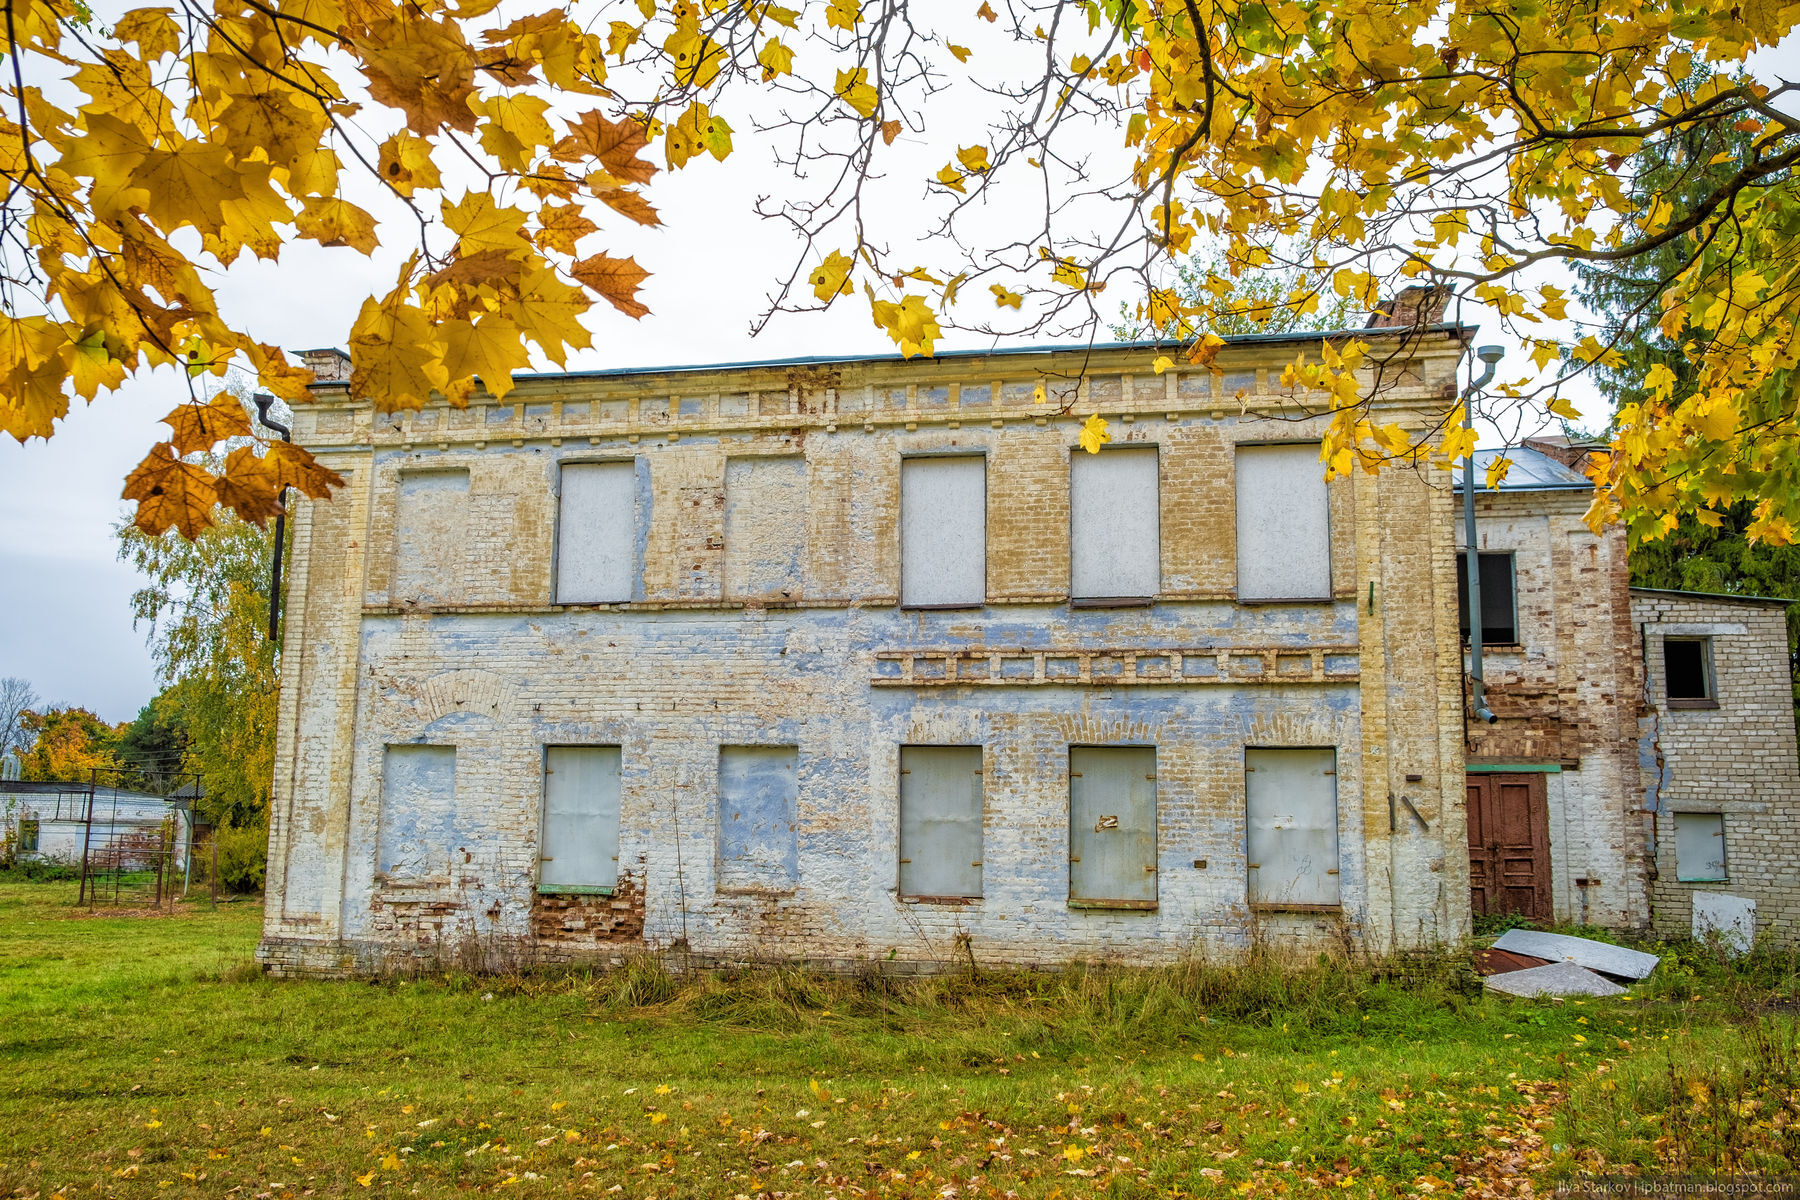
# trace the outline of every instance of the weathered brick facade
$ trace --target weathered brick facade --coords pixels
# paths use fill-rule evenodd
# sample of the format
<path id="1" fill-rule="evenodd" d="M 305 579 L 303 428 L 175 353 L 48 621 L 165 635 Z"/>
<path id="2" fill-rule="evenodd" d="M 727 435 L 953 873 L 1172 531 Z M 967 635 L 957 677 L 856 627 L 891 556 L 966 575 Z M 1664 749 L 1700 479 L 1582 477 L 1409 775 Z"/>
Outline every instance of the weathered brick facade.
<path id="1" fill-rule="evenodd" d="M 1633 929 L 1649 924 L 1645 850 L 1649 831 L 1642 809 L 1637 756 L 1637 716 L 1642 687 L 1639 656 L 1629 597 L 1628 547 L 1624 528 L 1612 525 L 1597 537 L 1582 520 L 1592 495 L 1586 487 L 1531 485 L 1519 473 L 1504 491 L 1476 491 L 1479 552 L 1512 555 L 1517 640 L 1485 649 L 1486 694 L 1497 723 L 1467 723 L 1467 755 L 1471 774 L 1505 771 L 1542 774 L 1549 834 L 1550 919 Z M 1528 449 L 1509 452 L 1516 461 L 1532 455 Z M 1464 545 L 1462 522 L 1456 528 L 1458 550 Z"/>
<path id="2" fill-rule="evenodd" d="M 1630 602 L 1647 665 L 1640 749 L 1644 792 L 1654 820 L 1654 874 L 1651 889 L 1657 933 L 1683 937 L 1692 931 L 1693 897 L 1697 891 L 1716 891 L 1756 901 L 1756 935 L 1788 944 L 1800 943 L 1800 781 L 1784 601 L 1633 589 Z M 1724 877 L 1713 881 L 1683 881 L 1693 868 L 1677 862 L 1676 814 L 1718 814 L 1722 817 Z M 1670 638 L 1705 643 L 1713 695 L 1709 700 L 1670 700 L 1663 643 Z"/>
<path id="3" fill-rule="evenodd" d="M 1206 371 L 1153 374 L 1144 350 L 1053 351 L 522 378 L 506 403 L 381 416 L 332 383 L 296 414 L 296 437 L 349 481 L 331 501 L 296 505 L 262 961 L 278 972 L 373 971 L 474 946 L 539 958 L 602 958 L 623 946 L 678 947 L 726 961 L 776 957 L 928 965 L 971 952 L 978 961 L 1048 964 L 1086 957 L 1141 961 L 1243 949 L 1253 938 L 1353 940 L 1375 949 L 1449 939 L 1468 929 L 1461 660 L 1457 650 L 1453 495 L 1441 470 L 1389 470 L 1329 484 L 1329 598 L 1239 603 L 1234 460 L 1238 444 L 1316 440 L 1322 431 L 1275 383 L 1297 344 L 1249 338 L 1221 352 L 1222 382 Z M 1116 444 L 1158 448 L 1161 588 L 1151 605 L 1093 608 L 1070 604 L 1070 459 L 1080 418 L 1095 410 L 1111 419 Z M 1246 886 L 1246 747 L 1335 749 L 1336 835 L 1339 907 L 1251 909 Z M 1154 903 L 1126 910 L 1071 905 L 1070 747 L 1155 746 Z M 986 458 L 986 604 L 947 611 L 899 607 L 901 460 L 949 451 Z M 897 889 L 899 747 L 916 744 L 981 745 L 981 896 L 954 903 L 905 900 Z M 546 745 L 619 746 L 618 882 L 610 896 L 539 894 Z M 639 520 L 633 599 L 615 604 L 556 603 L 559 468 L 586 461 L 634 463 Z M 748 891 L 720 885 L 720 747 L 798 747 L 792 886 Z M 1410 370 L 1380 398 L 1381 417 L 1421 430 L 1436 423 L 1452 395 L 1461 334 L 1443 330 L 1409 343 Z M 804 539 L 765 530 L 768 546 L 800 547 L 788 593 L 735 599 L 726 580 L 755 567 L 756 543 L 728 544 L 735 504 L 789 511 L 803 493 Z M 410 793 L 383 776 L 391 747 L 454 746 L 454 804 L 428 813 L 396 813 Z M 1635 870 L 1624 837 L 1610 827 L 1591 864 L 1611 888 Z M 731 474 L 767 494 L 726 495 L 731 464 L 766 457 L 804 460 L 804 471 Z M 378 869 L 377 843 L 404 836 L 411 864 L 404 878 Z M 1556 679 L 1571 708 L 1616 681 Z M 1614 553 L 1559 536 L 1551 553 L 1574 560 Z M 1586 726 L 1571 712 L 1560 736 L 1579 755 Z M 455 471 L 448 500 L 425 486 Z"/>

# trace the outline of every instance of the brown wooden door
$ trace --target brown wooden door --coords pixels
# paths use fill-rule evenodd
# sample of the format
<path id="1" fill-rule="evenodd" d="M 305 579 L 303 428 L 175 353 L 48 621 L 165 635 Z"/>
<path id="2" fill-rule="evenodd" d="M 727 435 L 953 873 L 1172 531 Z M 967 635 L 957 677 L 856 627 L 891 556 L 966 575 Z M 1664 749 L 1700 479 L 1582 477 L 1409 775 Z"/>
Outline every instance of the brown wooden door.
<path id="1" fill-rule="evenodd" d="M 1470 850 L 1472 909 L 1475 916 L 1516 913 L 1534 920 L 1550 921 L 1550 864 L 1547 810 L 1543 773 L 1471 774 L 1467 776 L 1467 824 Z"/>

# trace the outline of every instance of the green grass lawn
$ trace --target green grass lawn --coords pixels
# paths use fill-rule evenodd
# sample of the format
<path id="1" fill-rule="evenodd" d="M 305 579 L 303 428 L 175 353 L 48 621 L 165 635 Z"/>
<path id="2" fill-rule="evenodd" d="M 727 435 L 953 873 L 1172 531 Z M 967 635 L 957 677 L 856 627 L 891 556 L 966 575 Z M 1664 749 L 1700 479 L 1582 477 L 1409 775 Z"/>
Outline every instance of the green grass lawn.
<path id="1" fill-rule="evenodd" d="M 1800 1089 L 1791 958 L 1721 966 L 1695 954 L 1668 960 L 1638 997 L 1605 1002 L 1523 1002 L 1481 997 L 1458 964 L 1188 966 L 1154 971 L 989 972 L 918 982 L 824 979 L 787 970 L 677 981 L 647 963 L 605 975 L 562 973 L 381 983 L 267 981 L 250 959 L 262 916 L 257 904 L 183 905 L 177 917 L 83 915 L 73 909 L 74 884 L 0 883 L 0 1196 L 289 1197 L 473 1191 L 528 1195 L 813 1197 L 1510 1194 L 1582 1171 L 1800 1171 Z"/>

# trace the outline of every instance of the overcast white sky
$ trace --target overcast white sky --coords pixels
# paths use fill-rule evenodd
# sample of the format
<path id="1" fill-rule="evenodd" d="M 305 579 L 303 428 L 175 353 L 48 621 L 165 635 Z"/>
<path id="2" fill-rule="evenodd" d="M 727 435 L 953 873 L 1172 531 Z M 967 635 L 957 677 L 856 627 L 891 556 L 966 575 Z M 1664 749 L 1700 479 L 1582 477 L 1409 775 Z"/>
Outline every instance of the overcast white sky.
<path id="1" fill-rule="evenodd" d="M 141 579 L 115 557 L 114 527 L 126 510 L 118 495 L 124 478 L 150 445 L 168 436 L 159 419 L 186 396 L 179 380 L 171 375 L 133 380 L 123 391 L 72 411 L 50 442 L 0 440 L 0 676 L 24 676 L 48 702 L 82 704 L 111 722 L 129 719 L 158 690 L 141 630 L 133 630 L 128 599 Z M 747 331 L 775 280 L 790 268 L 795 248 L 779 227 L 752 214 L 754 196 L 782 186 L 766 145 L 743 135 L 731 160 L 658 175 L 646 193 L 663 213 L 663 229 L 628 231 L 613 244 L 582 247 L 634 254 L 653 273 L 641 295 L 653 313 L 636 323 L 599 304 L 589 317 L 597 348 L 570 356 L 569 368 L 650 366 L 816 354 L 888 353 L 893 344 L 871 324 L 861 297 L 848 297 L 826 314 L 779 317 L 755 339 Z M 233 269 L 220 285 L 221 300 L 259 336 L 293 350 L 344 343 L 349 323 L 364 297 L 390 286 L 393 267 L 385 255 L 372 262 L 351 251 L 296 243 L 277 265 L 257 263 Z M 975 131 L 965 96 L 951 113 L 938 112 L 923 154 L 942 156 L 960 121 Z M 1792 74 L 1796 56 L 1785 52 L 1757 64 L 1761 78 Z M 979 347 L 976 339 L 949 337 L 938 343 L 942 349 Z M 920 161 L 903 172 L 918 180 L 936 168 Z M 1482 322 L 1482 315 L 1465 309 L 1464 320 Z"/>

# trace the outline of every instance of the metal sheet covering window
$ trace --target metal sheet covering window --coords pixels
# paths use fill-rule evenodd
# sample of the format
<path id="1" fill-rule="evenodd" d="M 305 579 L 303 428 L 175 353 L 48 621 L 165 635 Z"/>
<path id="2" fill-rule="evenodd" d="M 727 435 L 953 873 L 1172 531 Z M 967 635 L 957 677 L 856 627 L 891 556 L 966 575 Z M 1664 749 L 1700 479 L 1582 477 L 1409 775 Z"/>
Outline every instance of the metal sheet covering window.
<path id="1" fill-rule="evenodd" d="M 1331 592 L 1328 498 L 1317 443 L 1239 446 L 1236 453 L 1237 596 L 1244 601 L 1329 599 Z"/>
<path id="2" fill-rule="evenodd" d="M 1676 875 L 1679 882 L 1725 882 L 1727 878 L 1724 820 L 1721 813 L 1677 812 L 1674 816 L 1676 851 Z"/>
<path id="3" fill-rule="evenodd" d="M 1160 591 L 1160 520 L 1157 448 L 1106 449 L 1096 455 L 1077 450 L 1070 459 L 1071 598 L 1077 600 L 1150 600 Z"/>
<path id="4" fill-rule="evenodd" d="M 419 879 L 447 875 L 456 841 L 455 816 L 456 749 L 452 746 L 412 744 L 387 745 L 384 756 L 377 836 L 377 873 L 392 879 Z"/>
<path id="5" fill-rule="evenodd" d="M 1339 849 L 1335 750 L 1331 748 L 1245 748 L 1248 899 L 1252 905 L 1305 908 L 1336 907 L 1340 902 Z"/>
<path id="6" fill-rule="evenodd" d="M 797 836 L 798 754 L 795 746 L 725 746 L 720 748 L 717 856 L 717 888 L 722 891 L 792 891 L 798 880 Z"/>
<path id="7" fill-rule="evenodd" d="M 1069 753 L 1070 785 L 1070 903 L 1079 907 L 1155 908 L 1158 894 L 1156 875 L 1156 752 L 1154 747 L 1071 747 Z"/>
<path id="8" fill-rule="evenodd" d="M 899 813 L 899 891 L 903 896 L 925 898 L 974 898 L 982 895 L 983 821 L 982 748 L 978 746 L 901 746 L 900 751 Z"/>
<path id="9" fill-rule="evenodd" d="M 633 599 L 637 578 L 636 464 L 630 461 L 569 463 L 562 466 L 558 527 L 556 599 L 558 603 L 620 603 Z"/>
<path id="10" fill-rule="evenodd" d="M 399 475 L 396 507 L 393 594 L 400 601 L 418 603 L 453 603 L 463 599 L 463 578 L 457 567 L 463 560 L 469 509 L 470 476 L 467 469 L 406 471 Z"/>
<path id="11" fill-rule="evenodd" d="M 618 746 L 550 746 L 545 749 L 543 818 L 541 830 L 539 891 L 551 893 L 592 892 L 609 893 L 617 886 L 622 754 Z"/>
<path id="12" fill-rule="evenodd" d="M 724 515 L 724 594 L 729 598 L 799 599 L 802 593 L 809 509 L 806 464 L 802 457 L 750 457 L 729 459 L 726 464 Z"/>
<path id="13" fill-rule="evenodd" d="M 978 607 L 986 602 L 986 522 L 985 458 L 978 456 L 934 456 L 903 459 L 901 466 L 901 604 L 911 607 Z"/>

